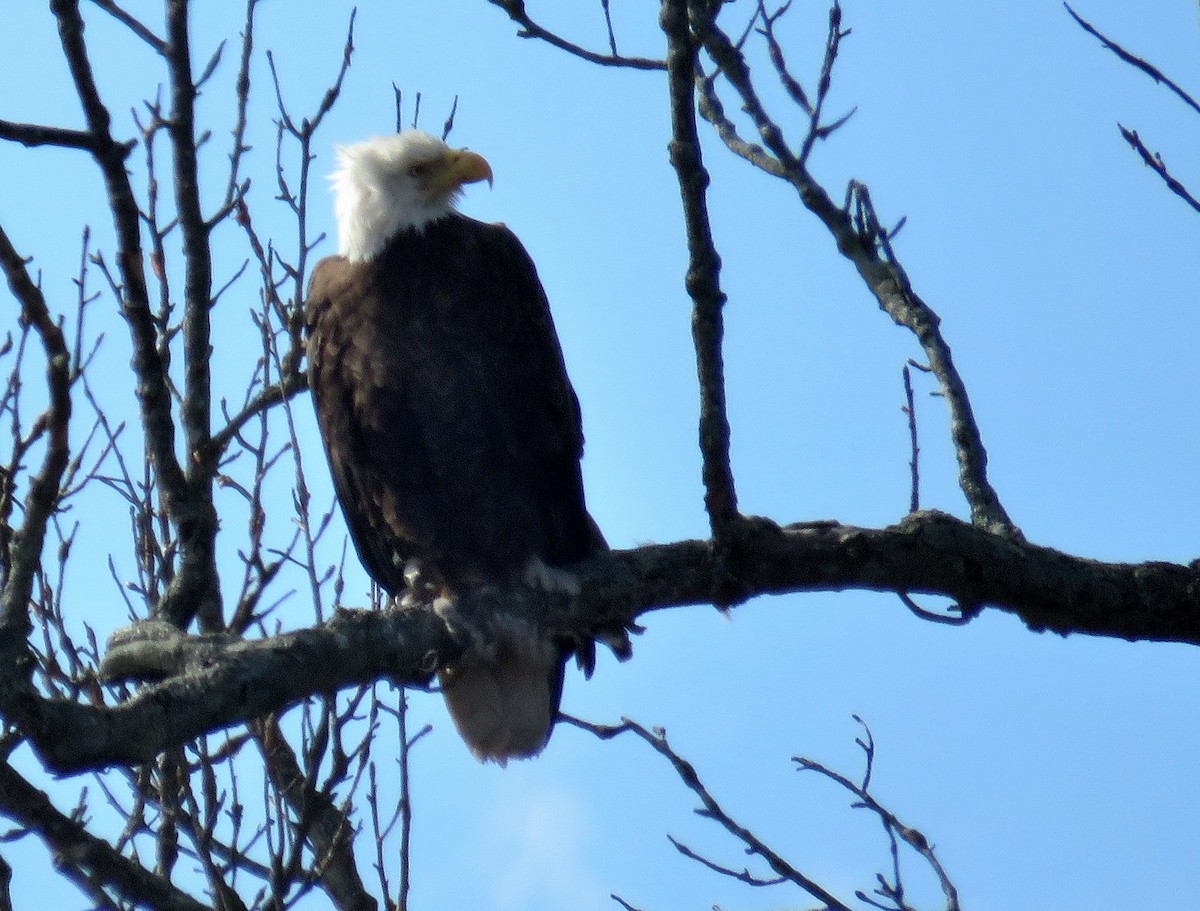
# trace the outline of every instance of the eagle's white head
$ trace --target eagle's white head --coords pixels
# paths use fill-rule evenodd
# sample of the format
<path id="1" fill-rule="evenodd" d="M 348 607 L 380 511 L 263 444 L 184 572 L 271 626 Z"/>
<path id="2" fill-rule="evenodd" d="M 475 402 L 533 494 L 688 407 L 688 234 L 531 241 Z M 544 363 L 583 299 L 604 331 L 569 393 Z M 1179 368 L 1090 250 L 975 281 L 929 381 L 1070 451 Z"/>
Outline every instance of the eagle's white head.
<path id="1" fill-rule="evenodd" d="M 331 176 L 338 226 L 339 252 L 353 262 L 369 260 L 378 254 L 395 235 L 405 229 L 423 230 L 425 226 L 450 213 L 465 184 L 483 180 L 492 181 L 492 172 L 486 160 L 477 154 L 464 149 L 453 149 L 443 141 L 423 132 L 412 130 L 392 135 L 375 137 L 360 143 L 336 148 L 339 167 Z"/>

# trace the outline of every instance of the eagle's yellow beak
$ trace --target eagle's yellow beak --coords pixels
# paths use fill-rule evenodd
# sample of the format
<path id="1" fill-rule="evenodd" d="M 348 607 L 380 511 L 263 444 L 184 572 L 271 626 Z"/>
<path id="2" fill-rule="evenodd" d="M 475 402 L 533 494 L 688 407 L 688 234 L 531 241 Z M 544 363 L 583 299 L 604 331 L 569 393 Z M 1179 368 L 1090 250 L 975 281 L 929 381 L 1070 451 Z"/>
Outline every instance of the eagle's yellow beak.
<path id="1" fill-rule="evenodd" d="M 439 189 L 452 192 L 465 184 L 486 180 L 490 187 L 493 183 L 493 173 L 488 162 L 480 155 L 465 149 L 451 151 L 447 156 L 443 167 L 435 177 L 435 181 Z"/>

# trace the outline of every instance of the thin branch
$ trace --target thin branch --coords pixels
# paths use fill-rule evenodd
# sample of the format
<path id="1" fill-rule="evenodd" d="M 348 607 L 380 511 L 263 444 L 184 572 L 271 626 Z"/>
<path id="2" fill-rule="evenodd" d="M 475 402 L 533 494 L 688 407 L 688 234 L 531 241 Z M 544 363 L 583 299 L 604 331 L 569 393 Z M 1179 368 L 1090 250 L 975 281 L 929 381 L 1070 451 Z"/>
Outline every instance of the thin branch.
<path id="1" fill-rule="evenodd" d="M 841 9 L 838 1 L 834 0 L 830 10 L 826 46 L 819 77 L 815 104 L 813 104 L 809 116 L 809 128 L 802 145 L 799 157 L 800 162 L 807 162 L 817 141 L 826 139 L 849 120 L 855 111 L 853 110 L 828 124 L 822 123 L 824 108 L 832 83 L 832 72 L 839 52 L 841 40 L 850 34 L 849 30 L 843 31 L 841 27 Z M 778 52 L 778 59 L 782 62 L 782 53 Z"/>
<path id="2" fill-rule="evenodd" d="M 117 263 L 122 282 L 114 287 L 122 304 L 122 314 L 130 328 L 134 348 L 133 365 L 137 380 L 136 387 L 147 446 L 163 495 L 163 502 L 169 516 L 175 517 L 185 497 L 185 477 L 174 452 L 175 432 L 166 364 L 158 347 L 158 336 L 149 301 L 140 233 L 140 214 L 125 165 L 131 145 L 115 141 L 110 133 L 111 118 L 96 85 L 84 37 L 84 26 L 77 0 L 52 0 L 51 8 L 58 21 L 60 40 L 94 142 L 90 150 L 104 176 L 117 239 Z"/>
<path id="3" fill-rule="evenodd" d="M 889 883 L 883 875 L 879 877 L 881 887 L 878 893 L 893 902 L 892 906 L 879 905 L 860 892 L 856 896 L 878 907 L 909 908 L 904 900 L 904 890 L 899 861 L 897 839 L 903 842 L 924 859 L 937 878 L 946 900 L 946 911 L 961 911 L 957 889 L 941 863 L 928 839 L 922 832 L 905 824 L 893 813 L 877 801 L 869 790 L 875 747 L 872 735 L 862 718 L 854 717 L 864 728 L 866 739 L 857 741 L 866 756 L 866 770 L 861 784 L 856 784 L 845 776 L 816 761 L 797 756 L 792 758 L 799 771 L 813 771 L 834 782 L 854 796 L 858 802 L 854 806 L 871 811 L 880 819 L 890 840 L 893 862 L 893 879 Z"/>
<path id="4" fill-rule="evenodd" d="M 49 406 L 39 423 L 49 438 L 40 471 L 33 480 L 25 498 L 24 521 L 13 536 L 8 557 L 9 573 L 0 602 L 0 628 L 15 642 L 23 640 L 32 627 L 28 609 L 35 576 L 41 566 L 41 557 L 47 526 L 60 497 L 60 486 L 70 459 L 68 432 L 71 413 L 70 391 L 72 371 L 71 357 L 60 325 L 52 318 L 41 290 L 28 273 L 25 260 L 18 254 L 6 232 L 0 227 L 0 268 L 6 275 L 9 287 L 20 306 L 20 322 L 33 328 L 41 342 L 46 358 L 46 378 Z"/>
<path id="5" fill-rule="evenodd" d="M 988 477 L 987 466 L 988 458 L 965 384 L 954 363 L 950 347 L 940 329 L 940 318 L 915 292 L 891 245 L 891 239 L 899 228 L 888 231 L 880 225 L 867 186 L 852 180 L 849 191 L 849 205 L 858 255 L 864 258 L 859 270 L 868 280 L 882 307 L 895 322 L 911 331 L 923 347 L 930 371 L 937 377 L 951 416 L 951 436 L 959 463 L 959 483 L 976 523 L 1017 537 L 1020 533 L 1008 515 Z"/>
<path id="6" fill-rule="evenodd" d="M 398 810 L 400 825 L 399 863 L 396 911 L 408 911 L 412 881 L 411 874 L 411 850 L 413 813 L 410 760 L 412 751 L 416 743 L 432 730 L 427 724 L 410 739 L 408 732 L 408 722 L 409 704 L 406 692 L 401 692 L 399 708 L 396 712 L 399 756 L 400 790 Z"/>
<path id="7" fill-rule="evenodd" d="M 619 57 L 616 38 L 611 15 L 610 0 L 600 0 L 605 21 L 610 55 L 614 58 Z"/>
<path id="8" fill-rule="evenodd" d="M 758 0 L 758 18 L 764 23 L 759 32 L 767 42 L 768 53 L 780 81 L 792 102 L 811 117 L 814 112 L 814 107 L 810 101 L 800 81 L 793 76 L 786 62 L 782 46 L 778 39 L 775 29 L 775 23 L 791 9 L 791 0 L 783 4 L 773 13 L 768 13 L 764 0 Z M 737 47 L 741 47 L 744 42 L 739 40 Z"/>
<path id="9" fill-rule="evenodd" d="M 163 911 L 208 911 L 207 907 L 162 878 L 121 854 L 104 840 L 90 834 L 74 814 L 68 815 L 58 810 L 46 795 L 28 782 L 6 763 L 0 763 L 0 806 L 5 816 L 38 833 L 58 860 L 56 868 L 95 898 L 102 896 L 101 888 L 111 888 L 141 905 Z"/>
<path id="10" fill-rule="evenodd" d="M 160 55 L 166 56 L 167 50 L 167 43 L 142 22 L 112 0 L 89 0 L 92 4 L 108 13 L 115 19 L 125 25 L 132 32 Z"/>
<path id="11" fill-rule="evenodd" d="M 668 833 L 668 839 L 680 854 L 712 871 L 748 885 L 755 887 L 768 887 L 782 884 L 789 881 L 785 876 L 778 876 L 767 879 L 755 876 L 745 868 L 739 871 L 726 867 L 707 858 L 692 849 Z"/>
<path id="12" fill-rule="evenodd" d="M 905 404 L 902 409 L 907 418 L 910 441 L 910 512 L 917 512 L 920 507 L 920 484 L 918 427 L 915 406 L 915 400 L 909 364 L 905 364 L 902 370 L 902 376 L 905 395 Z"/>
<path id="13" fill-rule="evenodd" d="M 301 768 L 276 719 L 272 717 L 252 722 L 251 728 L 262 755 L 267 773 L 276 789 L 291 808 L 297 820 L 301 841 L 309 839 L 318 857 L 323 858 L 321 882 L 338 911 L 375 911 L 377 904 L 367 891 L 358 872 L 353 852 L 355 828 L 345 809 L 335 805 L 330 794 L 315 788 L 311 779 Z"/>
<path id="14" fill-rule="evenodd" d="M 1170 173 L 1160 153 L 1151 152 L 1144 144 L 1135 130 L 1131 130 L 1122 125 L 1117 124 L 1122 136 L 1126 141 L 1140 156 L 1144 164 L 1156 172 L 1169 189 L 1183 200 L 1196 211 L 1200 213 L 1200 203 L 1182 183 Z"/>
<path id="15" fill-rule="evenodd" d="M 254 16 L 259 0 L 247 0 L 245 20 L 242 33 L 241 55 L 235 85 L 236 109 L 236 121 L 232 133 L 233 141 L 229 156 L 230 166 L 225 195 L 225 210 L 232 211 L 236 210 L 237 203 L 244 199 L 248 188 L 239 178 L 242 158 L 249 149 L 245 141 L 251 85 L 251 65 L 253 61 Z M 223 216 L 214 216 L 214 221 Z"/>
<path id="16" fill-rule="evenodd" d="M 1063 3 L 1064 7 L 1072 18 L 1087 32 L 1099 40 L 1105 48 L 1109 49 L 1120 59 L 1146 74 L 1157 83 L 1164 85 L 1196 113 L 1200 114 L 1200 103 L 1179 85 L 1165 75 L 1158 69 L 1143 59 L 1129 52 L 1116 42 L 1100 32 L 1088 22 L 1079 16 L 1068 3 Z"/>
<path id="17" fill-rule="evenodd" d="M 798 870 L 749 830 L 733 819 L 720 805 L 700 779 L 693 765 L 671 748 L 662 729 L 650 731 L 628 718 L 622 718 L 622 724 L 614 726 L 597 726 L 571 719 L 575 725 L 590 731 L 603 739 L 610 739 L 627 732 L 634 734 L 669 762 L 684 785 L 696 795 L 701 805 L 698 814 L 717 823 L 745 846 L 746 853 L 760 856 L 783 881 L 790 882 L 824 903 L 825 911 L 851 911 L 850 907 L 842 902 L 816 882 Z M 705 862 L 710 868 L 746 881 L 736 874 L 720 866 Z"/>
<path id="18" fill-rule="evenodd" d="M 27 147 L 52 146 L 96 152 L 100 145 L 92 132 L 36 124 L 22 123 L 0 119 L 0 139 L 16 142 Z M 125 146 L 125 156 L 132 150 L 132 144 Z"/>
<path id="19" fill-rule="evenodd" d="M 960 612 L 956 614 L 941 614 L 930 611 L 922 607 L 905 592 L 897 592 L 898 596 L 904 605 L 916 616 L 920 619 L 944 625 L 957 626 L 965 625 L 978 615 L 978 610 L 967 610 L 960 606 L 954 606 Z"/>
<path id="20" fill-rule="evenodd" d="M 702 114 L 713 123 L 728 148 L 763 170 L 790 183 L 799 193 L 802 203 L 819 218 L 834 237 L 839 251 L 853 262 L 881 307 L 896 323 L 911 330 L 924 348 L 930 368 L 937 376 L 951 413 L 951 433 L 959 463 L 959 484 L 971 509 L 973 521 L 982 527 L 1016 536 L 1020 533 L 1002 506 L 987 474 L 987 455 L 965 385 L 952 360 L 950 348 L 939 330 L 940 317 L 919 298 L 891 249 L 890 240 L 894 232 L 881 229 L 864 184 L 852 181 L 846 207 L 836 206 L 824 188 L 811 176 L 804 162 L 791 150 L 777 122 L 768 113 L 755 86 L 745 56 L 709 16 L 697 18 L 694 27 L 704 47 L 741 100 L 743 108 L 766 145 L 766 150 L 742 140 L 732 122 L 725 116 L 710 79 L 698 74 Z"/>
<path id="21" fill-rule="evenodd" d="M 570 54 L 586 61 L 603 66 L 620 67 L 642 70 L 666 70 L 665 61 L 637 57 L 627 57 L 615 53 L 615 38 L 610 39 L 611 54 L 600 54 L 586 49 L 565 39 L 535 22 L 529 16 L 525 9 L 524 0 L 487 0 L 502 10 L 522 29 L 517 33 L 520 38 L 541 40 Z"/>
<path id="22" fill-rule="evenodd" d="M 441 133 L 441 137 L 443 141 L 447 140 L 454 127 L 458 107 L 459 97 L 455 95 L 451 108 L 443 124 L 443 128 Z"/>
<path id="23" fill-rule="evenodd" d="M 224 427 L 213 435 L 209 443 L 210 456 L 218 458 L 249 421 L 282 402 L 292 398 L 307 387 L 307 374 L 301 373 L 289 375 L 276 383 L 261 389 L 257 395 L 243 406 L 236 414 L 230 417 Z"/>

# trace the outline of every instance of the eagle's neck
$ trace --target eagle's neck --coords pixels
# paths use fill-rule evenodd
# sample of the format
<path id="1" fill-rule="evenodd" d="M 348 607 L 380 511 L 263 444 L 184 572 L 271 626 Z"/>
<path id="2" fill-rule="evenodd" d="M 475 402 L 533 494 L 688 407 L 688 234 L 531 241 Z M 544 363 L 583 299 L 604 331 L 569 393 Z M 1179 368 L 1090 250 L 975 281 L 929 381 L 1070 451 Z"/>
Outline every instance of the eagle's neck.
<path id="1" fill-rule="evenodd" d="M 332 179 L 336 200 L 335 206 L 338 225 L 339 253 L 352 262 L 369 261 L 378 255 L 396 235 L 408 229 L 422 234 L 427 226 L 448 216 L 454 211 L 452 201 L 434 205 L 421 199 L 414 188 L 385 184 L 370 174 L 349 166 L 335 173 Z"/>

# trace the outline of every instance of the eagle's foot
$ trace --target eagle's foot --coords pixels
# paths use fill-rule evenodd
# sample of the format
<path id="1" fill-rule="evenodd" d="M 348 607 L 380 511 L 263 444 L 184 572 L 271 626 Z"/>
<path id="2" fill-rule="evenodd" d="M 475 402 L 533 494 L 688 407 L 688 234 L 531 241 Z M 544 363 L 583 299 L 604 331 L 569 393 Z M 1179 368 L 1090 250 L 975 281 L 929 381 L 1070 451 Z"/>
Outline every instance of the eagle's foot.
<path id="1" fill-rule="evenodd" d="M 443 586 L 438 575 L 425 567 L 420 559 L 413 557 L 403 561 L 403 577 L 405 581 L 405 590 L 398 600 L 401 606 L 407 608 L 430 605 L 442 592 Z"/>

